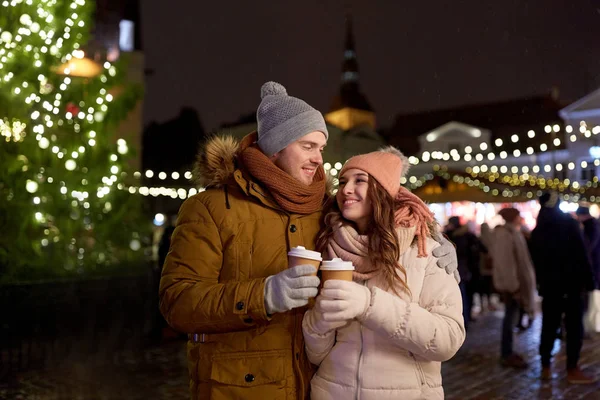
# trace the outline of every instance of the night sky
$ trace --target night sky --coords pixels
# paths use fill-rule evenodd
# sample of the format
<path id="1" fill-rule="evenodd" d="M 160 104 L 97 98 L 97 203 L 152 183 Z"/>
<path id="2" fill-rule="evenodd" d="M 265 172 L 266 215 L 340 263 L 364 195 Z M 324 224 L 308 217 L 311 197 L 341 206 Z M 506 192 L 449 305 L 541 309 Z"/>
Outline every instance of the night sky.
<path id="1" fill-rule="evenodd" d="M 391 1 L 349 2 L 324 0 L 282 1 L 240 1 L 156 0 L 141 2 L 143 44 L 147 67 L 155 71 L 146 80 L 145 123 L 155 120 L 160 122 L 177 116 L 181 107 L 189 106 L 197 110 L 206 130 L 216 129 L 221 123 L 235 121 L 240 115 L 255 111 L 258 104 L 261 83 L 273 79 L 285 85 L 289 94 L 302 98 L 325 113 L 339 87 L 344 38 L 345 6 L 351 5 L 362 89 L 377 112 L 378 126 L 389 126 L 397 114 L 483 102 L 544 94 L 553 86 L 559 86 L 561 100 L 572 101 L 600 87 L 600 0 L 513 0 Z"/>

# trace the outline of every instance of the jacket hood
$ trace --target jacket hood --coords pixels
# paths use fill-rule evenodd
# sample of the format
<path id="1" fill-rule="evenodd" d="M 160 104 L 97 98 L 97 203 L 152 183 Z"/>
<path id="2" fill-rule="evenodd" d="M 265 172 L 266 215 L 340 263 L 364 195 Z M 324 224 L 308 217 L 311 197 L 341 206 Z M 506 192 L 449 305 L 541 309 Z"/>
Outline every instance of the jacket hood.
<path id="1" fill-rule="evenodd" d="M 239 147 L 239 142 L 231 136 L 214 136 L 206 140 L 207 141 L 200 148 L 196 158 L 193 173 L 193 180 L 198 186 L 207 187 L 223 187 L 233 174 L 236 168 L 236 158 Z"/>

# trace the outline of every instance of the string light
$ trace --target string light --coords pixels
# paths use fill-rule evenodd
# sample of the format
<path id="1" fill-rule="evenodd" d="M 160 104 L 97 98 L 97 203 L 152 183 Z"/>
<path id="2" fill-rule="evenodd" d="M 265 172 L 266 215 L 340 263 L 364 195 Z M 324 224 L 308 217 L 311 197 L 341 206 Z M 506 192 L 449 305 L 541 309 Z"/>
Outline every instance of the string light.
<path id="1" fill-rule="evenodd" d="M 457 149 L 453 149 L 448 153 L 437 151 L 423 151 L 420 157 L 413 156 L 409 157 L 410 164 L 416 165 L 421 162 L 428 163 L 434 160 L 452 161 L 457 162 L 461 160 L 461 155 Z M 492 151 L 472 155 L 473 148 L 469 145 L 464 147 L 462 158 L 465 162 L 477 161 L 481 162 L 486 159 L 493 162 L 498 156 L 503 160 L 508 158 L 509 154 L 504 150 L 497 154 Z M 503 175 L 510 169 L 513 174 L 517 173 L 514 167 L 492 165 L 490 167 L 483 165 L 478 167 L 479 173 L 488 172 L 496 174 L 500 171 Z M 533 174 L 537 174 L 542 170 L 547 173 L 553 171 L 563 171 L 564 167 L 560 162 L 554 165 L 546 164 L 541 166 L 535 165 L 531 167 Z M 332 177 L 337 176 L 342 166 L 342 162 L 328 163 L 323 164 L 325 171 Z M 517 148 L 512 151 L 512 156 L 519 158 L 525 153 L 532 156 L 535 152 L 533 146 L 527 146 L 523 151 Z M 529 175 L 529 166 L 522 167 L 523 174 L 516 180 L 522 184 L 531 180 L 534 175 Z M 176 181 L 180 176 L 178 172 L 167 173 L 162 171 L 158 173 L 161 180 L 165 179 L 169 176 Z M 558 133 L 561 129 L 559 124 L 545 126 L 543 130 L 547 133 Z M 582 131 L 592 134 L 600 134 L 600 127 L 596 126 L 589 131 L 583 122 L 581 125 Z M 416 178 L 403 181 L 408 184 L 422 185 L 424 182 L 423 178 Z M 142 173 L 138 173 L 133 176 L 140 179 L 143 174 L 148 178 L 155 176 L 153 171 L 149 170 Z M 562 142 L 559 137 L 550 138 L 555 147 L 561 146 Z M 494 140 L 495 147 L 500 147 L 505 144 L 500 137 Z M 477 146 L 483 151 L 489 150 L 487 143 L 483 142 Z M 540 151 L 544 152 L 548 150 L 548 143 L 540 143 Z M 514 143 L 519 143 L 520 139 L 517 134 L 513 134 L 510 139 Z M 183 175 L 185 179 L 192 180 L 192 174 L 187 170 Z M 526 133 L 529 138 L 535 138 L 535 130 L 530 130 Z M 573 126 L 568 125 L 563 129 L 568 133 L 573 131 Z M 571 171 L 575 167 L 573 163 L 569 163 L 565 166 Z M 135 193 L 139 193 L 138 189 L 131 187 L 128 191 Z M 593 164 L 600 167 L 600 160 L 596 159 Z M 570 139 L 572 143 L 578 139 L 571 136 Z M 173 196 L 174 191 L 167 194 Z M 497 180 L 496 176 L 491 178 Z M 545 186 L 547 181 L 543 181 Z"/>

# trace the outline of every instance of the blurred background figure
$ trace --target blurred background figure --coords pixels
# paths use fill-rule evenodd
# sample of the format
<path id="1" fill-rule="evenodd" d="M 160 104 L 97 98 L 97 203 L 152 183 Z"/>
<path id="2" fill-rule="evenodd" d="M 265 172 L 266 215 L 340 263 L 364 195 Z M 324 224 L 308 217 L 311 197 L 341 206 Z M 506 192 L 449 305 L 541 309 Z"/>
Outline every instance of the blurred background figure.
<path id="1" fill-rule="evenodd" d="M 552 352 L 563 313 L 566 319 L 567 379 L 570 384 L 588 384 L 594 381 L 578 367 L 583 338 L 583 319 L 585 299 L 594 286 L 594 282 L 591 267 L 584 243 L 582 233 L 577 221 L 560 210 L 559 205 L 560 201 L 557 193 L 543 193 L 539 200 L 541 207 L 537 220 L 537 224 L 531 235 L 531 251 L 537 277 L 539 293 L 543 298 L 542 305 L 542 313 L 543 317 L 540 344 L 540 351 L 542 367 L 542 380 L 552 379 L 551 364 Z"/>
<path id="2" fill-rule="evenodd" d="M 159 277 L 164 264 L 164 262 L 169 251 L 171 240 L 172 235 L 174 231 L 176 223 L 177 215 L 170 215 L 166 220 L 166 224 L 159 243 L 158 250 L 158 261 Z"/>
<path id="3" fill-rule="evenodd" d="M 160 341 L 174 339 L 180 336 L 183 337 L 184 335 L 178 333 L 168 326 L 158 307 L 158 298 L 160 279 L 164 263 L 170 248 L 171 238 L 176 226 L 177 215 L 175 214 L 166 217 L 165 225 L 158 246 L 158 253 L 157 264 L 155 269 L 154 286 L 154 291 L 153 296 L 155 296 L 157 300 L 157 306 L 155 309 L 155 322 L 154 339 Z"/>
<path id="4" fill-rule="evenodd" d="M 524 331 L 530 328 L 534 318 L 536 309 L 533 313 L 527 313 L 525 309 L 519 304 L 519 313 L 515 327 L 520 332 Z M 529 227 L 523 223 L 523 219 L 521 215 L 521 232 L 524 236 L 529 254 L 531 254 L 530 245 L 531 231 Z M 524 323 L 525 316 L 527 321 L 528 322 Z"/>
<path id="5" fill-rule="evenodd" d="M 595 289 L 600 288 L 600 224 L 597 219 L 591 216 L 589 207 L 585 206 L 580 206 L 576 212 L 577 217 L 583 228 L 584 245 L 591 263 L 592 270 L 594 277 L 594 281 Z"/>
<path id="6" fill-rule="evenodd" d="M 476 290 L 479 279 L 479 260 L 482 247 L 481 243 L 475 234 L 469 230 L 468 225 L 462 225 L 458 216 L 451 216 L 444 232 L 456 246 L 458 262 L 458 268 L 461 278 L 460 287 L 463 299 L 463 314 L 465 322 L 465 328 L 468 329 L 468 325 L 472 320 L 471 314 L 473 302 L 473 297 Z"/>
<path id="7" fill-rule="evenodd" d="M 480 280 L 478 286 L 478 292 L 480 296 L 481 307 L 481 311 L 495 311 L 496 308 L 492 300 L 492 295 L 494 292 L 493 277 L 492 279 L 493 269 L 493 259 L 490 249 L 492 248 L 493 238 L 493 233 L 489 225 L 484 222 L 480 228 L 480 236 L 479 238 L 482 245 L 482 251 L 480 251 Z"/>
<path id="8" fill-rule="evenodd" d="M 521 355 L 513 351 L 513 327 L 521 307 L 530 315 L 534 314 L 536 285 L 534 269 L 526 242 L 521 230 L 522 219 L 518 210 L 514 208 L 503 208 L 499 213 L 505 223 L 496 227 L 493 232 L 493 240 L 492 251 L 494 264 L 493 269 L 493 276 L 494 286 L 502 296 L 505 307 L 505 311 L 502 328 L 501 351 L 501 362 L 503 366 L 517 368 L 527 368 L 528 364 Z"/>
<path id="9" fill-rule="evenodd" d="M 600 332 L 600 304 L 597 304 L 600 300 L 600 223 L 590 213 L 590 208 L 586 205 L 580 205 L 576 212 L 576 215 L 582 226 L 583 230 L 584 243 L 591 265 L 594 278 L 594 291 L 590 294 L 589 298 L 585 299 L 584 310 L 586 323 L 584 323 L 585 334 L 586 338 L 591 332 Z"/>

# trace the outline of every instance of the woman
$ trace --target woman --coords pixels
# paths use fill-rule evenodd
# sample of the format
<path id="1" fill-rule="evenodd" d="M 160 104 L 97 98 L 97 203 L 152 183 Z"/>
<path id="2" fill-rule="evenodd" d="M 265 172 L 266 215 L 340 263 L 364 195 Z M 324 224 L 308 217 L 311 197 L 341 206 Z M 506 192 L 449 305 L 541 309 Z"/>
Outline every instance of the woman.
<path id="1" fill-rule="evenodd" d="M 493 240 L 493 232 L 488 224 L 485 221 L 480 228 L 480 238 L 479 238 L 483 248 L 485 248 L 485 252 L 481 251 L 480 264 L 480 277 L 479 290 L 482 313 L 484 309 L 484 297 L 486 300 L 486 310 L 491 311 L 495 311 L 495 307 L 492 302 L 493 284 L 492 272 L 493 270 L 493 262 L 490 249 L 492 248 Z"/>
<path id="2" fill-rule="evenodd" d="M 521 369 L 527 368 L 528 364 L 521 355 L 513 351 L 513 329 L 520 307 L 531 316 L 534 314 L 536 284 L 535 273 L 525 238 L 522 232 L 522 220 L 519 210 L 509 207 L 499 211 L 499 215 L 504 219 L 505 224 L 496 226 L 494 230 L 494 237 L 492 249 L 493 259 L 493 278 L 494 286 L 502 296 L 505 307 L 505 311 L 502 328 L 501 353 L 501 362 L 503 366 Z"/>
<path id="3" fill-rule="evenodd" d="M 341 170 L 339 188 L 336 196 L 325 208 L 325 226 L 317 239 L 317 247 L 327 259 L 338 257 L 354 263 L 354 281 L 329 280 L 324 283 L 314 307 L 304 315 L 303 328 L 309 360 L 320 367 L 311 382 L 311 398 L 316 399 L 442 399 L 441 362 L 450 359 L 462 345 L 465 337 L 460 291 L 455 278 L 436 266 L 435 258 L 430 255 L 431 250 L 440 245 L 431 237 L 439 233 L 432 214 L 422 201 L 400 185 L 400 180 L 407 168 L 406 158 L 397 150 L 392 147 L 383 150 L 351 158 Z"/>

